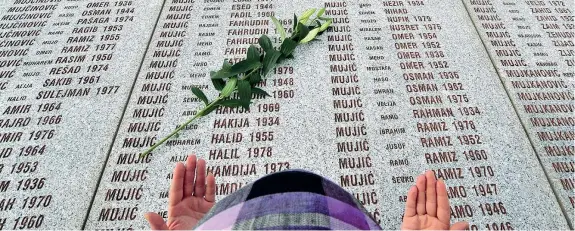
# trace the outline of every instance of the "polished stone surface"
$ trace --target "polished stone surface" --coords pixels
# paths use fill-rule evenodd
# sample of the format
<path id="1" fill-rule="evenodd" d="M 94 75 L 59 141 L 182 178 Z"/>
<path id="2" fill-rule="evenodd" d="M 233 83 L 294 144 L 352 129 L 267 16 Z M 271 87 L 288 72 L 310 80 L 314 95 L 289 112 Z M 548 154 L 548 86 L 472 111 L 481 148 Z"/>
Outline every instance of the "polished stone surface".
<path id="1" fill-rule="evenodd" d="M 523 105 L 540 101 L 524 100 L 519 92 L 567 92 L 573 85 L 569 70 L 569 46 L 556 50 L 546 48 L 556 40 L 569 40 L 548 37 L 543 24 L 535 21 L 537 14 L 569 20 L 559 1 L 544 2 L 555 12 L 530 14 L 528 3 L 502 5 L 488 1 L 362 1 L 352 2 L 282 1 L 241 2 L 227 1 L 119 1 L 59 2 L 22 62 L 49 60 L 81 54 L 81 46 L 90 44 L 85 61 L 17 67 L 14 77 L 0 77 L 0 111 L 12 105 L 32 105 L 29 112 L 0 115 L 0 120 L 31 117 L 30 125 L 8 127 L 7 132 L 23 131 L 22 139 L 14 142 L 0 140 L 0 155 L 14 148 L 2 161 L 1 181 L 12 181 L 3 196 L 17 200 L 13 208 L 0 204 L 0 218 L 7 218 L 3 228 L 76 228 L 101 229 L 148 228 L 142 213 L 154 211 L 166 216 L 167 194 L 173 166 L 192 152 L 207 160 L 210 169 L 217 177 L 217 198 L 222 198 L 263 175 L 286 169 L 307 169 L 329 178 L 354 194 L 385 229 L 396 229 L 400 225 L 407 190 L 423 170 L 430 169 L 447 181 L 453 221 L 468 220 L 476 229 L 569 229 L 565 214 L 572 210 L 572 178 L 572 157 L 547 155 L 545 145 L 569 146 L 569 140 L 538 142 L 538 131 L 561 132 L 573 126 L 532 126 L 532 117 L 566 118 L 572 122 L 572 115 L 551 113 L 526 113 Z M 144 159 L 137 159 L 140 153 L 194 115 L 203 104 L 191 92 L 192 85 L 201 88 L 211 99 L 217 95 L 209 79 L 209 71 L 219 69 L 224 58 L 237 62 L 245 56 L 245 49 L 262 34 L 270 34 L 275 44 L 280 44 L 269 16 L 275 15 L 291 28 L 293 15 L 312 7 L 325 7 L 327 17 L 334 17 L 334 25 L 316 41 L 298 47 L 294 58 L 274 69 L 262 87 L 273 96 L 254 100 L 250 111 L 222 109 L 202 118 Z M 509 69 L 536 69 L 537 62 L 558 62 L 542 69 L 556 69 L 561 76 L 544 79 L 560 82 L 561 89 L 530 88 L 517 90 L 505 72 Z M 40 91 L 60 90 L 89 87 L 91 94 L 76 97 L 36 99 Z M 516 27 L 526 25 L 540 34 L 541 47 L 530 47 Z M 51 195 L 51 202 L 37 201 L 28 209 L 22 208 L 25 197 Z M 80 73 L 50 74 L 51 67 L 82 66 Z M 86 27 L 78 36 L 70 34 L 81 18 L 93 20 L 83 27 L 97 26 L 97 31 Z M 564 93 L 566 99 L 541 103 L 573 105 L 572 94 Z M 61 110 L 48 106 L 38 113 L 38 104 L 62 102 Z M 86 69 L 96 64 L 109 64 L 108 70 L 95 69 L 89 73 Z M 79 46 L 73 53 L 60 54 L 64 46 Z M 29 189 L 40 182 L 34 179 L 46 178 L 42 189 Z M 523 59 L 529 67 L 510 67 L 502 64 L 522 63 Z M 34 145 L 47 145 L 43 155 L 33 149 Z M 0 17 L 9 14 L 7 4 L 0 6 Z M 486 29 L 497 25 L 500 18 L 505 29 Z M 102 54 L 112 54 L 112 61 L 90 61 L 109 57 Z M 59 79 L 53 86 L 43 86 L 47 80 Z M 29 178 L 31 183 L 23 183 L 18 190 L 18 181 Z M 549 56 L 537 56 L 538 50 L 546 50 Z M 9 101 L 20 96 L 27 96 L 25 101 Z M 27 77 L 24 73 L 40 72 L 39 76 Z M 30 166 L 37 160 L 38 168 L 33 173 Z M 109 17 L 111 21 L 100 23 L 97 18 Z M 45 130 L 35 138 L 29 132 Z M 59 21 L 69 21 L 70 25 L 56 26 Z M 42 50 L 53 50 L 52 54 L 40 55 Z M 0 61 L 17 59 L 0 55 Z M 15 88 L 31 83 L 29 90 Z M 516 22 L 514 14 L 526 19 Z M 501 47 L 489 45 L 496 44 L 516 44 Z M 20 3 L 12 6 L 43 5 Z M 59 41 L 54 44 L 41 44 L 45 41 Z M 32 146 L 27 153 L 19 148 Z M 0 75 L 10 67 L 0 67 Z M 521 57 L 508 56 L 520 52 Z"/>
<path id="2" fill-rule="evenodd" d="M 0 124 L 0 199 L 0 227 L 4 229 L 80 229 L 87 215 L 100 175 L 133 84 L 154 25 L 147 16 L 158 14 L 162 1 L 132 2 L 120 7 L 122 1 L 110 1 L 52 2 L 29 4 L 24 1 L 4 1 L 0 15 Z"/>
<path id="3" fill-rule="evenodd" d="M 573 1 L 534 1 L 516 2 L 511 5 L 506 5 L 495 1 L 487 5 L 465 0 L 471 15 L 498 72 L 500 77 L 542 164 L 572 225 L 575 218 L 574 166 L 575 146 L 573 140 L 575 136 L 573 110 L 573 90 L 575 86 L 574 34 Z"/>

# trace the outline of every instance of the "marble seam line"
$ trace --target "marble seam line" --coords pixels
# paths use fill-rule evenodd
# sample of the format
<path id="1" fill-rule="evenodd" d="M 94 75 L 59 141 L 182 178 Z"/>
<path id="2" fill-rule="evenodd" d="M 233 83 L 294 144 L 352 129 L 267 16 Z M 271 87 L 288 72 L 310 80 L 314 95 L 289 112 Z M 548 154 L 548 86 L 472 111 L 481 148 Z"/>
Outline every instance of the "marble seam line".
<path id="1" fill-rule="evenodd" d="M 487 54 L 492 65 L 500 81 L 507 96 L 510 101 L 516 116 L 517 116 L 523 130 L 524 131 L 532 149 L 533 149 L 538 162 L 543 171 L 544 174 L 562 213 L 570 229 L 573 230 L 574 228 L 572 223 L 569 218 L 568 213 L 564 206 L 561 202 L 560 198 L 555 188 L 552 183 L 551 179 L 540 157 L 532 138 L 529 133 L 526 126 L 519 113 L 519 110 L 510 93 L 508 88 L 505 86 L 505 82 L 498 69 L 496 65 L 495 59 L 489 51 L 485 43 L 484 39 L 479 31 L 475 21 L 470 14 L 470 10 L 465 2 L 467 0 L 461 0 L 468 16 L 471 21 L 484 49 Z"/>
<path id="2" fill-rule="evenodd" d="M 150 45 L 153 38 L 160 18 L 164 9 L 165 4 L 167 0 L 163 0 L 159 11 L 155 21 L 154 26 L 150 33 L 149 38 L 145 47 L 146 47 L 141 59 L 138 70 L 136 73 L 122 112 L 121 116 L 116 129 L 112 138 L 110 146 L 105 157 L 105 159 L 101 168 L 100 174 L 90 201 L 89 206 L 84 217 L 81 228 L 82 230 L 86 230 L 86 225 L 88 221 L 99 187 L 102 180 L 103 175 L 114 145 L 124 117 L 139 75 L 142 69 L 145 58 L 147 54 L 150 49 Z"/>

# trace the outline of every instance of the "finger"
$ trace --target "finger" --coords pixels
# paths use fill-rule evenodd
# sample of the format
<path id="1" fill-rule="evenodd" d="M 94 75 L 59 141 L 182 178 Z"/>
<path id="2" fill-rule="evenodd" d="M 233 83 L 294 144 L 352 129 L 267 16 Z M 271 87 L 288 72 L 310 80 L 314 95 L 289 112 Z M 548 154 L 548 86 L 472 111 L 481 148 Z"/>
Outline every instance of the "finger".
<path id="1" fill-rule="evenodd" d="M 161 216 L 155 213 L 149 212 L 144 214 L 145 219 L 147 220 L 152 230 L 167 230 L 169 229 Z"/>
<path id="2" fill-rule="evenodd" d="M 465 230 L 469 228 L 469 226 L 468 222 L 462 221 L 463 222 L 458 222 L 454 224 L 450 227 L 450 230 L 461 230 L 461 231 Z"/>
<path id="3" fill-rule="evenodd" d="M 424 175 L 422 173 L 417 179 L 416 184 L 418 191 L 417 203 L 416 208 L 418 216 L 419 215 L 425 215 L 426 213 L 425 203 L 426 199 L 425 195 L 426 179 Z"/>
<path id="4" fill-rule="evenodd" d="M 418 190 L 416 186 L 412 186 L 409 190 L 407 195 L 407 199 L 406 204 L 404 217 L 412 217 L 416 215 L 416 207 L 418 192 Z"/>
<path id="5" fill-rule="evenodd" d="M 185 198 L 191 196 L 192 196 L 194 188 L 194 180 L 196 168 L 196 156 L 194 155 L 189 155 L 186 161 L 186 168 L 184 182 L 184 192 L 183 197 Z"/>
<path id="6" fill-rule="evenodd" d="M 205 200 L 209 202 L 215 202 L 215 179 L 214 175 L 210 172 L 208 174 L 206 179 L 207 183 L 205 195 Z"/>
<path id="7" fill-rule="evenodd" d="M 443 180 L 438 180 L 436 184 L 437 200 L 438 205 L 437 208 L 437 217 L 441 223 L 448 224 L 450 224 L 450 210 L 449 201 L 447 193 L 446 186 Z"/>
<path id="8" fill-rule="evenodd" d="M 169 195 L 169 205 L 175 205 L 181 201 L 183 197 L 183 184 L 184 180 L 185 168 L 183 164 L 179 162 L 178 162 L 175 167 L 173 173 L 173 177 L 170 188 Z"/>
<path id="9" fill-rule="evenodd" d="M 194 196 L 203 198 L 205 194 L 206 186 L 205 187 L 206 169 L 206 164 L 205 160 L 201 159 L 197 161 L 196 178 L 194 186 Z"/>
<path id="10" fill-rule="evenodd" d="M 425 174 L 426 176 L 426 210 L 427 214 L 433 217 L 437 216 L 436 212 L 437 210 L 437 203 L 436 184 L 437 181 L 433 172 L 428 170 Z"/>

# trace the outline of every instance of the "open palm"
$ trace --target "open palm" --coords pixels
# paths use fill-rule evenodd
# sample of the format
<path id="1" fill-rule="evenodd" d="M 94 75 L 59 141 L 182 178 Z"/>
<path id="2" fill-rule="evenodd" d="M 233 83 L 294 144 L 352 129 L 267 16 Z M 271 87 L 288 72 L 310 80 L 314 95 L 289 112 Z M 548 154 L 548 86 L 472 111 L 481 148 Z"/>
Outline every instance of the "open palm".
<path id="1" fill-rule="evenodd" d="M 193 228 L 215 204 L 215 177 L 210 173 L 206 176 L 206 163 L 203 159 L 197 160 L 195 155 L 191 155 L 187 159 L 185 167 L 182 163 L 177 163 L 174 172 L 170 188 L 169 195 L 168 218 L 167 223 L 163 220 L 161 216 L 155 213 L 146 213 L 145 216 L 153 230 L 188 230 Z"/>
<path id="2" fill-rule="evenodd" d="M 437 181 L 433 172 L 428 170 L 425 175 L 421 175 L 417 178 L 416 185 L 411 187 L 408 194 L 405 211 L 401 228 L 403 230 L 463 230 L 468 228 L 468 222 L 459 222 L 450 226 L 450 210 L 446 187 L 444 182 L 441 180 Z"/>

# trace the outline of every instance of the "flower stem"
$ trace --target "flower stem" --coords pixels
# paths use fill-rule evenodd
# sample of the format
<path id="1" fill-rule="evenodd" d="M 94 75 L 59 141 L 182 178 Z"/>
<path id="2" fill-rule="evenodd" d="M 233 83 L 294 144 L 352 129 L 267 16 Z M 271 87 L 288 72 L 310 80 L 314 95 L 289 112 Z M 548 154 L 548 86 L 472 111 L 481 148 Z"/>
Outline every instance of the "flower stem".
<path id="1" fill-rule="evenodd" d="M 244 80 L 248 79 L 251 74 L 259 70 L 261 68 L 259 67 L 254 69 L 246 75 L 245 74 L 244 78 L 241 79 Z"/>
<path id="2" fill-rule="evenodd" d="M 223 98 L 219 97 L 217 99 L 213 101 L 201 110 L 197 112 L 195 116 L 190 119 L 180 126 L 175 130 L 171 133 L 152 146 L 144 152 L 140 154 L 141 158 L 145 157 L 151 152 L 170 138 L 175 135 L 189 124 L 198 118 L 203 117 L 204 112 L 209 108 L 217 104 Z"/>

